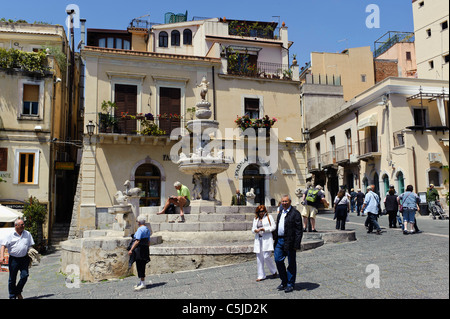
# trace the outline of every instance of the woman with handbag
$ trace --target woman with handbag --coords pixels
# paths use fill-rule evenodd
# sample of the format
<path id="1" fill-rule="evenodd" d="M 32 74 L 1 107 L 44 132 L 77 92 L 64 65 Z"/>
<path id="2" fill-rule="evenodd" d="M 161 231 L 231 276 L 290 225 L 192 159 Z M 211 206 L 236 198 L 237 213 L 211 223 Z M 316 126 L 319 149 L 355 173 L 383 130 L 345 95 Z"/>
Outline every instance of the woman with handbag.
<path id="1" fill-rule="evenodd" d="M 419 204 L 420 200 L 419 196 L 413 192 L 413 185 L 408 185 L 405 192 L 398 197 L 399 208 L 402 213 L 404 225 L 403 232 L 405 235 L 410 234 L 415 234 L 414 228 L 415 222 L 415 216 L 416 212 L 420 210 Z M 408 225 L 411 230 L 408 231 Z"/>
<path id="2" fill-rule="evenodd" d="M 146 265 L 150 260 L 149 249 L 151 232 L 149 228 L 145 225 L 146 221 L 142 215 L 137 217 L 137 223 L 140 225 L 133 237 L 128 253 L 131 263 L 132 261 L 136 262 L 136 267 L 140 281 L 134 288 L 136 290 L 146 289 L 145 280 L 145 271 Z"/>
<path id="3" fill-rule="evenodd" d="M 277 269 L 275 264 L 271 257 L 271 253 L 274 249 L 274 245 L 272 233 L 276 228 L 276 225 L 272 217 L 268 214 L 265 205 L 259 205 L 255 212 L 255 219 L 253 220 L 252 231 L 255 235 L 254 246 L 254 252 L 256 253 L 257 261 L 257 268 L 258 276 L 256 281 L 260 281 L 266 278 L 264 267 L 265 262 L 273 275 L 273 278 L 276 278 L 277 273 Z"/>
<path id="4" fill-rule="evenodd" d="M 335 210 L 336 228 L 336 229 L 345 230 L 345 224 L 348 213 L 350 209 L 350 201 L 344 190 L 340 190 L 335 198 L 334 202 Z"/>

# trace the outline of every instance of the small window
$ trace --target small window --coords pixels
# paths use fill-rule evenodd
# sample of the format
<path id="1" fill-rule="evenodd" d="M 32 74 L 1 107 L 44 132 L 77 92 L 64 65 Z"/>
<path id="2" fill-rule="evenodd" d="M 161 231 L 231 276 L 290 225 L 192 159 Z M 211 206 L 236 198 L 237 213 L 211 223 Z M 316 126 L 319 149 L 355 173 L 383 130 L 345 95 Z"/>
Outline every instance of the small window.
<path id="1" fill-rule="evenodd" d="M 98 47 L 106 47 L 106 39 L 104 38 L 100 38 L 98 41 Z"/>
<path id="2" fill-rule="evenodd" d="M 19 184 L 33 184 L 34 182 L 34 174 L 35 158 L 35 154 L 33 153 L 20 153 L 19 156 Z"/>
<path id="3" fill-rule="evenodd" d="M 412 60 L 411 53 L 412 52 L 408 51 L 406 53 L 406 59 L 407 61 L 411 61 Z"/>
<path id="4" fill-rule="evenodd" d="M 258 98 L 245 98 L 244 103 L 244 112 L 247 116 L 248 114 L 250 118 L 255 119 L 260 117 L 259 110 L 259 108 L 260 102 Z"/>
<path id="5" fill-rule="evenodd" d="M 37 116 L 39 115 L 39 85 L 24 84 L 23 87 L 23 102 L 22 115 L 26 115 Z"/>
<path id="6" fill-rule="evenodd" d="M 431 37 L 431 29 L 427 29 L 426 32 L 428 37 Z"/>
<path id="7" fill-rule="evenodd" d="M 192 43 L 192 31 L 189 29 L 185 29 L 183 32 L 183 44 L 186 45 L 191 45 Z"/>
<path id="8" fill-rule="evenodd" d="M 125 40 L 123 42 L 123 49 L 125 50 L 129 50 L 131 49 L 130 42 L 131 41 Z"/>
<path id="9" fill-rule="evenodd" d="M 175 30 L 171 32 L 171 45 L 174 46 L 180 46 L 180 32 L 177 30 Z"/>
<path id="10" fill-rule="evenodd" d="M 430 69 L 434 69 L 434 61 L 432 60 L 427 63 L 429 63 L 429 67 Z"/>
<path id="11" fill-rule="evenodd" d="M 442 31 L 448 29 L 448 21 L 445 21 L 441 23 L 441 29 Z"/>
<path id="12" fill-rule="evenodd" d="M 116 48 L 118 49 L 122 49 L 123 45 L 122 44 L 123 40 L 120 38 L 116 38 Z"/>
<path id="13" fill-rule="evenodd" d="M 445 64 L 449 63 L 449 54 L 446 55 L 442 58 L 444 58 L 444 62 Z"/>
<path id="14" fill-rule="evenodd" d="M 361 74 L 361 82 L 366 82 L 367 78 L 366 79 L 366 74 Z"/>
<path id="15" fill-rule="evenodd" d="M 107 48 L 114 48 L 114 38 L 112 37 L 108 38 L 107 39 Z"/>
<path id="16" fill-rule="evenodd" d="M 159 33 L 159 47 L 168 47 L 168 36 L 167 32 L 163 31 Z"/>
<path id="17" fill-rule="evenodd" d="M 437 187 L 439 187 L 441 186 L 440 179 L 440 173 L 439 171 L 435 169 L 432 169 L 428 171 L 428 177 L 429 183 L 427 184 L 432 184 Z"/>
<path id="18" fill-rule="evenodd" d="M 420 1 L 422 2 L 419 2 L 418 6 L 419 4 L 419 8 L 423 7 L 424 5 L 424 1 Z"/>

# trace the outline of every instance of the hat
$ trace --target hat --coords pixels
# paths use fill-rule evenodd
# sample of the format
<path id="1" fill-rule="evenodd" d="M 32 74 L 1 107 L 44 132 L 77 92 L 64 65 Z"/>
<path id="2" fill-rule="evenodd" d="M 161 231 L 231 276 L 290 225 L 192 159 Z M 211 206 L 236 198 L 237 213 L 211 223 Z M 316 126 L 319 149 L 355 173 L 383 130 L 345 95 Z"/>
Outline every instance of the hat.
<path id="1" fill-rule="evenodd" d="M 390 183 L 389 188 L 395 188 L 395 187 L 392 183 L 391 185 Z"/>
<path id="2" fill-rule="evenodd" d="M 434 187 L 434 184 L 430 184 L 429 187 Z"/>

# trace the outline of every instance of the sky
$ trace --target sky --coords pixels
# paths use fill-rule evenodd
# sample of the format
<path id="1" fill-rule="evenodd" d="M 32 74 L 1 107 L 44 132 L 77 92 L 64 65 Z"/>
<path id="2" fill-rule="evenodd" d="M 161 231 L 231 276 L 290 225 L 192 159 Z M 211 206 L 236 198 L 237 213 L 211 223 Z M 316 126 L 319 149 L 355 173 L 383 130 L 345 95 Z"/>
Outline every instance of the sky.
<path id="1" fill-rule="evenodd" d="M 229 20 L 238 19 L 242 20 L 286 22 L 289 40 L 294 42 L 290 49 L 290 55 L 296 54 L 300 66 L 310 61 L 310 52 L 341 52 L 347 48 L 370 46 L 373 51 L 374 42 L 388 31 L 414 32 L 411 0 L 264 0 L 211 0 L 207 1 L 167 0 L 158 1 L 150 0 L 107 1 L 103 0 L 14 0 L 0 0 L 0 18 L 17 20 L 22 19 L 30 22 L 39 21 L 66 26 L 66 6 L 73 4 L 78 6 L 81 18 L 86 19 L 86 28 L 126 29 L 132 19 L 148 15 L 145 19 L 157 23 L 163 23 L 165 13 L 172 12 L 176 14 L 188 12 L 188 21 L 195 17 L 213 18 L 225 17 Z M 75 44 L 78 44 L 80 28 L 75 28 Z"/>

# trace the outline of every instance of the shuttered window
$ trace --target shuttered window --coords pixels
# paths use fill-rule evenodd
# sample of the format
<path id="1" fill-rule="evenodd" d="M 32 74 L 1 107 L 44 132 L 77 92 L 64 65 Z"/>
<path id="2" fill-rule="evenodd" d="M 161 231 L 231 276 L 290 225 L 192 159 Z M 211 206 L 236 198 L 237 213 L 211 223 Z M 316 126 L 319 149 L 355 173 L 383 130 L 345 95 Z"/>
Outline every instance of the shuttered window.
<path id="1" fill-rule="evenodd" d="M 23 87 L 23 105 L 22 114 L 25 115 L 36 115 L 36 117 L 39 113 L 39 85 L 24 84 Z"/>
<path id="2" fill-rule="evenodd" d="M 169 135 L 174 128 L 180 127 L 181 122 L 179 118 L 181 111 L 181 89 L 177 88 L 160 87 L 160 114 L 159 125 L 160 129 L 165 131 Z"/>
<path id="3" fill-rule="evenodd" d="M 120 119 L 118 123 L 118 132 L 121 133 L 132 134 L 136 134 L 137 126 L 136 120 L 122 120 L 120 115 L 127 113 L 130 115 L 136 115 L 137 111 L 137 85 L 133 85 L 115 84 L 115 102 L 117 106 L 115 110 L 115 114 L 116 118 Z"/>

